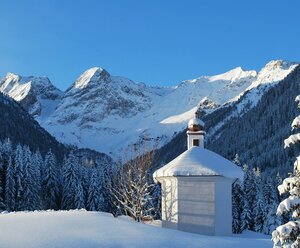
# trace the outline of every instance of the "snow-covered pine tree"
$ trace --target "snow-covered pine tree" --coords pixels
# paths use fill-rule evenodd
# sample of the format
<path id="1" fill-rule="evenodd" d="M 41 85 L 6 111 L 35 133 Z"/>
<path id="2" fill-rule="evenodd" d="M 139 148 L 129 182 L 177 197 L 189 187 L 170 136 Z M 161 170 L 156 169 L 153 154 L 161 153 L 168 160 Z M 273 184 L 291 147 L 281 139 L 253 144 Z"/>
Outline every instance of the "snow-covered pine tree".
<path id="1" fill-rule="evenodd" d="M 6 207 L 8 211 L 15 211 L 16 209 L 16 190 L 15 171 L 15 165 L 12 161 L 12 157 L 9 157 L 6 171 L 6 180 L 5 195 L 5 199 Z"/>
<path id="2" fill-rule="evenodd" d="M 6 202 L 5 196 L 6 192 L 6 172 L 9 161 L 11 159 L 13 151 L 12 149 L 12 145 L 10 139 L 7 139 L 2 142 L 1 143 L 1 147 L 0 151 L 1 155 L 1 168 L 0 173 L 1 177 L 2 189 L 2 193 L 0 197 L 3 199 L 4 203 Z"/>
<path id="3" fill-rule="evenodd" d="M 254 230 L 254 203 L 256 196 L 256 189 L 254 180 L 255 180 L 254 170 L 246 165 L 243 166 L 244 171 L 243 192 L 243 211 L 241 217 L 242 223 L 241 228 L 242 226 L 242 231 L 246 229 L 250 230 Z"/>
<path id="4" fill-rule="evenodd" d="M 2 144 L 0 142 L 0 211 L 4 210 L 6 209 L 4 201 L 4 187 L 5 179 L 4 175 L 5 173 L 3 161 L 1 149 L 2 148 Z"/>
<path id="5" fill-rule="evenodd" d="M 37 175 L 36 176 L 39 181 L 39 185 L 41 186 L 42 182 L 42 170 L 44 166 L 44 161 L 42 156 L 39 150 L 34 153 L 33 154 L 33 161 L 36 167 L 36 171 Z M 41 190 L 40 188 L 39 190 Z"/>
<path id="6" fill-rule="evenodd" d="M 241 233 L 242 231 L 242 221 L 241 216 L 243 209 L 243 193 L 241 187 L 241 185 L 239 179 L 238 179 L 233 183 L 232 188 L 232 227 L 233 233 Z"/>
<path id="7" fill-rule="evenodd" d="M 269 235 L 275 230 L 277 226 L 281 225 L 282 221 L 282 220 L 281 216 L 277 216 L 276 213 L 277 207 L 279 203 L 278 195 L 274 187 L 275 184 L 276 186 L 277 179 L 276 177 L 276 182 L 272 182 L 275 180 L 271 177 L 267 175 L 264 185 L 263 190 L 265 205 L 264 207 L 265 217 L 263 232 L 264 233 Z"/>
<path id="8" fill-rule="evenodd" d="M 103 211 L 104 209 L 104 201 L 102 193 L 101 185 L 100 183 L 99 176 L 98 172 L 96 168 L 93 168 L 91 174 L 90 178 L 90 182 L 88 190 L 87 203 L 87 210 L 92 211 Z"/>
<path id="9" fill-rule="evenodd" d="M 246 230 L 248 229 L 249 231 L 250 224 L 252 220 L 252 215 L 251 215 L 249 203 L 247 198 L 245 197 L 243 197 L 243 210 L 241 214 L 241 231 Z"/>
<path id="10" fill-rule="evenodd" d="M 81 172 L 81 178 L 83 190 L 84 198 L 84 203 L 86 207 L 87 205 L 88 199 L 89 185 L 90 187 L 91 174 L 92 174 L 91 172 L 93 169 L 89 167 L 83 166 L 82 165 Z"/>
<path id="11" fill-rule="evenodd" d="M 112 193 L 112 189 L 116 186 L 114 185 L 118 185 L 118 181 L 116 180 L 118 172 L 117 166 L 115 163 L 111 163 L 109 166 L 105 166 L 105 169 L 100 171 L 100 175 L 103 179 L 102 184 L 103 191 L 104 203 L 105 210 L 114 214 L 115 215 L 117 215 L 118 208 L 119 204 L 116 203 L 116 199 Z"/>
<path id="12" fill-rule="evenodd" d="M 300 156 L 298 156 L 294 164 L 294 170 L 290 177 L 286 178 L 281 185 L 277 186 L 280 194 L 289 193 L 290 195 L 287 199 L 283 200 L 279 205 L 277 210 L 277 214 L 280 215 L 291 212 L 292 214 L 292 218 L 289 222 L 278 227 L 276 229 L 272 234 L 272 239 L 274 243 L 274 247 L 299 248 L 300 246 Z M 300 141 L 300 133 L 290 135 L 284 142 L 286 148 L 287 147 Z M 292 130 L 300 127 L 300 116 L 297 116 L 292 123 Z M 300 108 L 300 95 L 296 97 L 295 101 L 298 102 L 298 108 Z"/>
<path id="13" fill-rule="evenodd" d="M 24 172 L 23 153 L 23 147 L 19 144 L 18 144 L 15 149 L 14 154 L 14 158 L 13 162 L 14 164 L 15 188 L 15 210 L 18 211 L 22 210 L 22 201 L 24 192 L 23 191 L 23 184 Z"/>
<path id="14" fill-rule="evenodd" d="M 154 187 L 154 189 L 152 195 L 152 199 L 154 210 L 152 215 L 154 219 L 161 219 L 161 189 L 161 185 L 158 183 L 156 183 Z"/>
<path id="15" fill-rule="evenodd" d="M 40 181 L 37 177 L 39 173 L 39 169 L 34 162 L 34 160 L 31 152 L 28 146 L 23 147 L 23 177 L 21 178 L 22 182 L 23 190 L 20 200 L 22 200 L 20 202 L 21 210 L 27 210 L 31 211 L 40 209 Z"/>
<path id="16" fill-rule="evenodd" d="M 80 172 L 79 167 L 79 163 L 78 158 L 73 154 L 75 153 L 71 152 L 68 157 L 65 161 L 62 172 L 62 208 L 67 210 L 70 209 L 75 209 L 84 207 L 84 200 L 83 191 Z"/>
<path id="17" fill-rule="evenodd" d="M 255 181 L 254 179 L 256 191 L 257 192 L 256 197 L 254 201 L 253 213 L 254 219 L 254 231 L 258 232 L 262 232 L 263 231 L 265 215 L 264 210 L 264 197 L 263 197 L 261 177 L 260 170 L 259 169 L 255 170 Z"/>
<path id="18" fill-rule="evenodd" d="M 46 209 L 55 209 L 55 210 L 59 209 L 60 187 L 59 172 L 60 172 L 57 164 L 55 156 L 52 152 L 52 150 L 48 151 L 45 157 L 45 160 L 42 172 L 43 177 L 42 180 L 42 188 L 43 208 Z"/>
<path id="19" fill-rule="evenodd" d="M 75 209 L 80 209 L 85 208 L 84 193 L 82 184 L 81 182 L 76 185 L 75 196 L 74 202 L 75 204 Z"/>
<path id="20" fill-rule="evenodd" d="M 42 156 L 39 150 L 34 153 L 32 153 L 32 169 L 34 173 L 32 176 L 34 178 L 35 182 L 35 191 L 37 199 L 35 199 L 39 202 L 38 204 L 38 208 L 41 209 L 42 207 L 42 169 L 44 165 L 44 161 Z"/>

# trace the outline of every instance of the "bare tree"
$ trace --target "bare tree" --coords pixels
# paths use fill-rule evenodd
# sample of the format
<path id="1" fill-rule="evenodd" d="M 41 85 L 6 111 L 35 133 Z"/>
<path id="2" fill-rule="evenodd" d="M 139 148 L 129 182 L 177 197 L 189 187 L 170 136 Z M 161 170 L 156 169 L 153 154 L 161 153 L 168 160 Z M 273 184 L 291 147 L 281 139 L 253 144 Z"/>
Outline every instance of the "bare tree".
<path id="1" fill-rule="evenodd" d="M 113 201 L 118 210 L 116 214 L 118 215 L 123 214 L 127 215 L 133 218 L 138 222 L 152 219 L 155 209 L 152 199 L 152 194 L 155 188 L 150 171 L 150 167 L 153 161 L 154 153 L 154 149 L 149 149 L 145 141 L 141 144 L 132 146 L 125 155 L 124 164 L 120 163 L 116 172 L 111 181 L 110 188 L 111 195 L 113 196 Z"/>

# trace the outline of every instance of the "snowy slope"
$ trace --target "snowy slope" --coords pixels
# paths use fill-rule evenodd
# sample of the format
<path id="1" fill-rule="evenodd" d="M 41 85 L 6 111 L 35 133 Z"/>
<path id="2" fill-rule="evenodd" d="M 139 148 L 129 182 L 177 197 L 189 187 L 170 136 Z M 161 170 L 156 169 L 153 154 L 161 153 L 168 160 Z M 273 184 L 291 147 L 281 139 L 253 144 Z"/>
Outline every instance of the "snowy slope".
<path id="1" fill-rule="evenodd" d="M 250 109 L 254 107 L 265 93 L 272 87 L 282 80 L 292 72 L 299 64 L 286 61 L 278 60 L 273 60 L 268 63 L 265 67 L 260 70 L 255 79 L 247 89 L 238 95 L 225 104 L 224 103 L 224 107 L 233 106 L 235 107 L 231 112 L 227 114 L 227 117 L 223 120 L 218 125 L 211 129 L 209 133 L 207 133 L 208 137 L 218 138 L 214 134 L 228 121 L 233 117 L 242 115 Z"/>
<path id="2" fill-rule="evenodd" d="M 21 212 L 5 214 L 0 214 L 0 248 L 48 248 L 52 247 L 59 248 L 97 248 L 101 247 L 112 248 L 121 247 L 126 248 L 141 247 L 146 248 L 163 247 L 184 248 L 188 247 L 207 248 L 205 247 L 222 248 L 251 248 L 255 247 L 264 248 L 271 248 L 272 244 L 270 237 L 250 232 L 241 235 L 237 235 L 230 237 L 205 236 L 156 227 L 144 224 L 132 222 L 125 218 L 114 218 L 110 214 L 93 212 L 79 211 L 55 212 Z"/>
<path id="3" fill-rule="evenodd" d="M 38 120 L 43 116 L 44 119 L 51 114 L 54 110 L 60 99 L 62 95 L 62 92 L 53 86 L 50 81 L 47 77 L 23 77 L 12 73 L 8 73 L 5 78 L 0 80 L 0 92 L 4 93 L 8 95 L 17 101 L 32 115 Z"/>
<path id="4" fill-rule="evenodd" d="M 278 60 L 273 60 L 268 63 L 265 67 L 261 69 L 256 78 L 252 83 L 246 90 L 236 97 L 232 99 L 232 102 L 239 100 L 243 96 L 247 95 L 240 104 L 240 109 L 242 109 L 241 106 L 247 102 L 251 102 L 251 106 L 255 106 L 261 97 L 268 88 L 273 86 L 283 79 L 295 69 L 298 64 L 286 61 Z"/>

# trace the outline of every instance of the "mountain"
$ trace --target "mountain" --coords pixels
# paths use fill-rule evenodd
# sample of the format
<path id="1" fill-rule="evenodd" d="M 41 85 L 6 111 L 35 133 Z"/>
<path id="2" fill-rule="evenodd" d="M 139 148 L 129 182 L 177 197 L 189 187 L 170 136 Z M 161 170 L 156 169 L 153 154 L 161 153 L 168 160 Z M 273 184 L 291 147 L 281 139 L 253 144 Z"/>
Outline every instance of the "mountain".
<path id="1" fill-rule="evenodd" d="M 275 60 L 270 62 L 258 72 L 252 70 L 248 71 L 238 67 L 222 74 L 211 76 L 202 76 L 198 78 L 181 82 L 178 86 L 165 88 L 159 87 L 151 87 L 140 83 L 136 83 L 129 79 L 110 75 L 106 70 L 99 67 L 92 68 L 84 72 L 63 94 L 59 91 L 53 99 L 43 106 L 42 101 L 38 100 L 41 106 L 39 114 L 33 115 L 41 125 L 61 142 L 75 145 L 82 148 L 89 148 L 110 154 L 116 157 L 123 153 L 125 148 L 146 138 L 161 147 L 166 144 L 180 132 L 185 129 L 187 121 L 194 115 L 195 110 L 201 107 L 206 113 L 211 115 L 217 121 L 207 136 L 217 136 L 222 128 L 230 119 L 244 114 L 255 106 L 266 92 L 291 73 L 298 64 L 280 60 Z M 17 101 L 21 96 L 10 94 Z M 42 99 L 41 94 L 35 94 L 37 99 Z M 222 115 L 212 114 L 222 112 Z"/>
<path id="2" fill-rule="evenodd" d="M 299 113 L 294 100 L 300 91 L 300 66 L 296 64 L 291 64 L 281 61 L 280 63 L 276 62 L 269 63 L 258 76 L 259 79 L 266 75 L 266 70 L 272 75 L 274 70 L 281 74 L 280 71 L 289 72 L 285 77 L 281 76 L 282 80 L 275 80 L 269 76 L 265 76 L 271 80 L 262 80 L 259 84 L 256 82 L 233 101 L 228 102 L 214 111 L 203 116 L 205 124 L 205 129 L 207 133 L 205 146 L 231 160 L 238 154 L 241 164 L 246 163 L 250 166 L 258 167 L 275 177 L 278 172 L 285 177 L 292 169 L 294 159 L 300 149 L 300 145 L 287 149 L 283 149 L 283 142 L 290 134 L 292 121 Z M 184 130 L 177 135 L 167 144 L 159 149 L 157 153 L 153 170 L 167 163 L 186 150 L 186 131 Z"/>
<path id="3" fill-rule="evenodd" d="M 63 93 L 58 89 L 51 84 L 50 80 L 46 77 L 23 77 L 12 73 L 8 73 L 5 78 L 0 80 L 0 92 L 6 94 L 21 104 L 23 108 L 27 110 L 30 114 L 38 120 L 42 120 L 48 117 L 50 113 L 54 110 L 61 97 Z"/>
<path id="4" fill-rule="evenodd" d="M 270 61 L 265 67 L 261 69 L 257 76 L 250 86 L 245 89 L 242 93 L 232 99 L 228 102 L 217 111 L 226 112 L 226 115 L 223 120 L 219 120 L 218 124 L 208 133 L 208 136 L 214 136 L 217 131 L 220 130 L 227 121 L 234 117 L 240 117 L 254 107 L 255 107 L 265 93 L 270 89 L 275 86 L 281 81 L 294 71 L 299 64 L 280 60 L 275 61 Z M 223 110 L 226 109 L 226 111 Z"/>
<path id="5" fill-rule="evenodd" d="M 116 155 L 129 145 L 138 142 L 145 137 L 161 144 L 169 141 L 172 136 L 184 128 L 186 121 L 191 118 L 198 104 L 208 109 L 215 108 L 229 100 L 250 86 L 256 76 L 256 71 L 243 71 L 240 67 L 220 75 L 209 77 L 202 77 L 192 80 L 185 80 L 177 86 L 168 88 L 150 87 L 143 84 L 137 84 L 127 78 L 111 76 L 106 70 L 99 68 L 92 68 L 83 73 L 65 93 L 53 114 L 46 121 L 41 123 L 45 128 L 62 142 L 75 144 L 80 147 L 88 147 Z"/>

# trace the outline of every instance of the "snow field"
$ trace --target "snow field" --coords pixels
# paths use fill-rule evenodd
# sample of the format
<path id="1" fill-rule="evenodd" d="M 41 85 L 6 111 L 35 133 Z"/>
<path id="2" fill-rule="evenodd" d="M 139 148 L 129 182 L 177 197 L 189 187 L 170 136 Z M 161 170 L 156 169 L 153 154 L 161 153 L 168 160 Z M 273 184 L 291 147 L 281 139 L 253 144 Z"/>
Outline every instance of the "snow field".
<path id="1" fill-rule="evenodd" d="M 273 246 L 269 236 L 248 232 L 241 235 L 235 235 L 231 237 L 226 237 L 206 236 L 182 232 L 134 222 L 123 217 L 119 218 L 114 218 L 111 214 L 98 212 L 88 212 L 84 210 L 75 210 L 73 211 L 52 211 L 30 212 L 19 212 L 0 214 L 0 247 L 3 248 L 65 248 L 69 247 L 76 248 L 97 248 L 101 247 L 110 248 L 115 248 L 119 247 L 126 248 L 138 247 L 149 248 L 157 247 L 188 248 L 241 248 L 269 248 Z"/>

